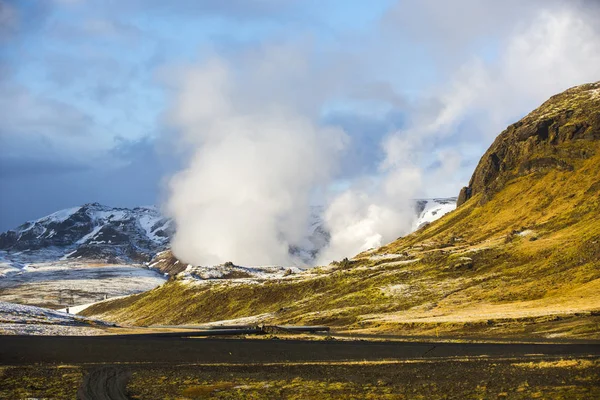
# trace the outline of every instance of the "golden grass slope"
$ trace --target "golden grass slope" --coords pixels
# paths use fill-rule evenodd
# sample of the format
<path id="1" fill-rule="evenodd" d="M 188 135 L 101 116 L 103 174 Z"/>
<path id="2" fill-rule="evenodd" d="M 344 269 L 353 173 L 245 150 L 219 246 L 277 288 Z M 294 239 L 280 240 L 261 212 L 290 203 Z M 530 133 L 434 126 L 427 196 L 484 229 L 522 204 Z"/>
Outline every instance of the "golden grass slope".
<path id="1" fill-rule="evenodd" d="M 255 316 L 254 321 L 299 324 L 326 324 L 343 331 L 416 335 L 600 338 L 600 141 L 589 135 L 585 137 L 532 147 L 527 153 L 528 160 L 552 158 L 561 162 L 550 165 L 540 164 L 535 168 L 503 171 L 503 184 L 483 202 L 478 193 L 455 211 L 414 233 L 376 250 L 360 254 L 353 259 L 281 279 L 251 283 L 238 280 L 193 283 L 175 280 L 146 293 L 99 304 L 86 309 L 83 314 L 134 325 L 199 323 Z M 600 108 L 585 103 L 589 118 L 599 120 Z M 593 85 L 588 100 L 597 104 Z M 533 114 L 548 116 L 538 109 Z M 571 168 L 556 167 L 567 163 Z M 543 105 L 555 109 L 557 104 Z M 571 102 L 567 102 L 570 108 L 577 107 Z"/>

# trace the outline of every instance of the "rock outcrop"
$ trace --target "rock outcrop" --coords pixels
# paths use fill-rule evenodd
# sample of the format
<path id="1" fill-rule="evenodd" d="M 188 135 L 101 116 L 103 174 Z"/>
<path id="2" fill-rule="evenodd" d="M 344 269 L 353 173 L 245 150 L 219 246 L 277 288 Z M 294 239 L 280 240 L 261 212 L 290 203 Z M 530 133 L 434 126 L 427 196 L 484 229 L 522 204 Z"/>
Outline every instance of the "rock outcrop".
<path id="1" fill-rule="evenodd" d="M 467 187 L 462 188 L 457 200 L 458 207 L 476 195 L 481 194 L 481 202 L 486 202 L 513 178 L 532 173 L 544 173 L 553 169 L 572 170 L 573 166 L 570 161 L 576 158 L 588 158 L 593 155 L 585 142 L 600 139 L 600 81 L 575 87 L 552 97 L 538 108 L 519 121 L 511 125 L 499 135 L 480 161 Z M 571 145 L 565 146 L 568 141 Z M 578 142 L 575 146 L 573 142 Z"/>

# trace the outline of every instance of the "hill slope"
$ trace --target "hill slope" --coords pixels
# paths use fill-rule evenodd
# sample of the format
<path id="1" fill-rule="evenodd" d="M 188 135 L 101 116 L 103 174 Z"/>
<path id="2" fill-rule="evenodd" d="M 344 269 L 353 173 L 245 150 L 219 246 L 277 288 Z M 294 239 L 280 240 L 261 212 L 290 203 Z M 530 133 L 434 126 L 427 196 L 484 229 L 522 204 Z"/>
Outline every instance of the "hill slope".
<path id="1" fill-rule="evenodd" d="M 174 280 L 149 292 L 91 307 L 84 314 L 142 325 L 156 323 L 196 323 L 253 316 L 255 321 L 286 323 L 328 324 L 342 330 L 404 334 L 437 334 L 503 336 L 599 337 L 597 326 L 600 321 L 600 127 L 600 82 L 573 88 L 553 98 L 501 134 L 481 160 L 467 189 L 462 189 L 457 210 L 411 234 L 377 250 L 361 254 L 352 259 L 276 279 L 191 282 L 186 280 Z"/>

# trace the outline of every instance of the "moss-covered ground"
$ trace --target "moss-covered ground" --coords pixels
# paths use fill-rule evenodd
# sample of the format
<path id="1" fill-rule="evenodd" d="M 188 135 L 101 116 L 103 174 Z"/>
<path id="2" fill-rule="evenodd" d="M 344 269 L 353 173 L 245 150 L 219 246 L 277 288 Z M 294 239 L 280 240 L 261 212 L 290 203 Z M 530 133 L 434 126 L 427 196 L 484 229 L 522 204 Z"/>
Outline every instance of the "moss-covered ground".
<path id="1" fill-rule="evenodd" d="M 442 360 L 321 363 L 302 363 L 235 365 L 121 365 L 113 367 L 131 372 L 125 391 L 130 399 L 376 399 L 479 399 L 484 398 L 535 399 L 594 399 L 600 397 L 599 374 L 599 361 L 593 358 L 545 359 L 524 360 L 520 359 L 464 359 Z M 3 367 L 0 371 L 0 398 L 12 399 L 29 398 L 76 399 L 78 389 L 92 365 L 67 366 L 37 365 L 18 367 Z"/>

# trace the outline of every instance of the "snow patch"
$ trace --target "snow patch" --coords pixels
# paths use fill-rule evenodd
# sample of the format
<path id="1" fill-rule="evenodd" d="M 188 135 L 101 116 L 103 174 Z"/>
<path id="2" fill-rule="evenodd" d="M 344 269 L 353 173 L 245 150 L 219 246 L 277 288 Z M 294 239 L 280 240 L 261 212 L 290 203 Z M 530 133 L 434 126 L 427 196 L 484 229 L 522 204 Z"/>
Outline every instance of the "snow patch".
<path id="1" fill-rule="evenodd" d="M 535 232 L 534 231 L 529 229 L 525 229 L 527 230 L 524 230 L 520 232 L 518 232 L 518 235 L 521 236 L 526 236 L 530 235 Z"/>
<path id="2" fill-rule="evenodd" d="M 64 222 L 66 220 L 82 208 L 80 207 L 72 207 L 74 208 L 63 209 L 41 218 L 31 222 L 38 223 L 47 223 L 51 222 L 58 223 Z"/>
<path id="3" fill-rule="evenodd" d="M 115 222 L 122 221 L 128 218 L 128 213 L 124 210 L 110 209 L 108 210 L 94 210 L 88 214 L 93 220 L 98 221 L 110 221 Z"/>
<path id="4" fill-rule="evenodd" d="M 85 243 L 88 239 L 91 239 L 96 236 L 103 227 L 103 225 L 99 225 L 99 226 L 94 227 L 94 229 L 89 233 L 84 236 L 75 243 L 79 245 L 80 245 Z"/>
<path id="5" fill-rule="evenodd" d="M 92 325 L 99 327 L 111 326 L 101 321 L 67 314 L 62 312 L 39 307 L 16 304 L 0 301 L 0 333 L 5 334 L 59 335 L 85 335 L 103 333 L 100 329 L 93 328 Z"/>
<path id="6" fill-rule="evenodd" d="M 232 281 L 254 282 L 259 280 L 283 279 L 305 271 L 303 269 L 296 267 L 266 266 L 247 267 L 225 264 L 214 266 L 196 266 L 188 265 L 185 270 L 178 275 L 178 277 L 192 281 L 200 281 L 221 280 L 226 279 Z"/>
<path id="7" fill-rule="evenodd" d="M 18 270 L 5 265 L 0 271 L 4 271 L 4 276 L 0 280 L 0 300 L 8 302 L 50 306 L 58 308 L 62 308 L 68 305 L 81 305 L 121 296 L 135 294 L 155 288 L 165 282 L 165 278 L 155 271 L 140 266 L 96 263 L 91 264 L 70 259 L 66 261 L 31 263 Z"/>
<path id="8" fill-rule="evenodd" d="M 424 225 L 432 222 L 440 218 L 446 214 L 452 211 L 456 208 L 456 199 L 452 198 L 447 199 L 431 199 L 423 200 L 425 203 L 424 207 L 413 226 L 413 231 L 418 229 Z"/>
<path id="9" fill-rule="evenodd" d="M 57 311 L 69 314 L 78 314 L 89 307 L 93 305 L 94 305 L 108 301 L 114 300 L 126 297 L 127 296 L 114 296 L 116 297 L 106 298 L 106 299 L 95 302 L 88 303 L 75 306 L 70 306 L 68 307 L 68 311 L 67 313 L 67 308 L 63 308 L 58 310 Z"/>
<path id="10" fill-rule="evenodd" d="M 76 250 L 73 251 L 68 253 L 66 253 L 62 258 L 61 256 L 60 260 L 65 260 L 69 259 L 67 258 L 78 251 Z"/>

